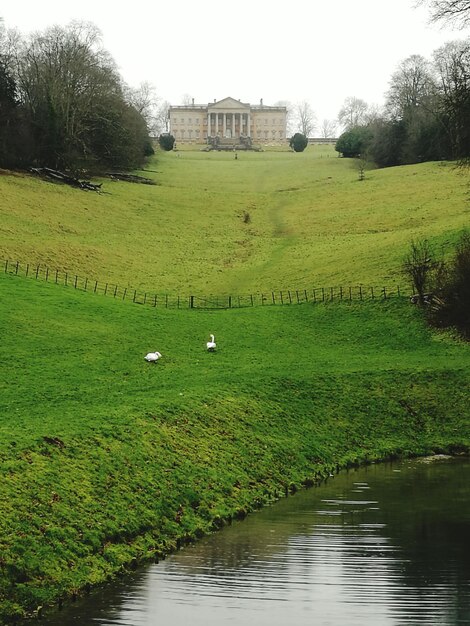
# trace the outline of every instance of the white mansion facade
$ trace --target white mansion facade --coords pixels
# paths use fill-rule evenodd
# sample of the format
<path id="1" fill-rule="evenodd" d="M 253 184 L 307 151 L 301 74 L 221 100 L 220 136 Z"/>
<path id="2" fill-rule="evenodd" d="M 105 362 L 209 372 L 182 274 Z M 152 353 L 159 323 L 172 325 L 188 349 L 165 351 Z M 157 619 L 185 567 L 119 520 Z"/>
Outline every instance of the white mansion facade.
<path id="1" fill-rule="evenodd" d="M 257 143 L 284 143 L 286 139 L 286 122 L 287 112 L 285 106 L 265 106 L 261 100 L 259 105 L 251 105 L 229 97 L 222 100 L 207 104 L 194 104 L 194 98 L 191 105 L 169 106 L 169 131 L 175 138 L 176 142 L 189 142 L 207 144 L 209 138 L 231 139 L 237 141 L 247 137 Z"/>

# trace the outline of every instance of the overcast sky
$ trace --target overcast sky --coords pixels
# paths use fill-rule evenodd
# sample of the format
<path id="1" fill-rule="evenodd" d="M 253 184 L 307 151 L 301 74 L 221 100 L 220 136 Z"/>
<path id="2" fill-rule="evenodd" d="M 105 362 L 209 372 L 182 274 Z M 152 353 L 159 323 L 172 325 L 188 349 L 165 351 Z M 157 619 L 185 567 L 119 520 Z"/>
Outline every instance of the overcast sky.
<path id="1" fill-rule="evenodd" d="M 104 46 L 113 56 L 125 81 L 134 88 L 145 81 L 155 85 L 158 96 L 172 104 L 181 104 L 184 94 L 193 97 L 197 103 L 207 103 L 230 96 L 243 102 L 273 104 L 281 100 L 310 103 L 319 120 L 335 118 L 346 97 L 355 96 L 371 104 L 382 104 L 390 77 L 400 61 L 415 53 L 430 59 L 433 51 L 448 41 L 469 37 L 469 30 L 457 31 L 428 24 L 428 12 L 424 7 L 414 8 L 415 0 L 288 0 L 280 4 L 270 0 L 176 0 L 141 0 L 137 2 L 78 0 L 71 2 L 64 0 L 11 0 L 0 8 L 6 28 L 17 28 L 24 34 L 55 24 L 66 24 L 74 19 L 90 21 L 102 31 Z"/>

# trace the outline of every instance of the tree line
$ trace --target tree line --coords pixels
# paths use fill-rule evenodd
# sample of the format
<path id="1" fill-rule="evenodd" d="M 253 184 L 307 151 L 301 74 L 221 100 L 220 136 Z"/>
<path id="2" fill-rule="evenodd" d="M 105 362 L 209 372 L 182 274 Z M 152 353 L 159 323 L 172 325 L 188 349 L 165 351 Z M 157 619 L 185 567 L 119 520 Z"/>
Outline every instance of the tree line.
<path id="1" fill-rule="evenodd" d="M 340 119 L 345 125 L 345 130 L 336 143 L 337 151 L 348 157 L 366 156 L 380 167 L 399 165 L 434 160 L 459 160 L 470 158 L 470 39 L 449 42 L 435 51 L 430 61 L 419 55 L 412 55 L 400 63 L 390 80 L 384 110 L 380 112 L 369 108 L 362 100 L 355 98 L 348 99 L 340 113 Z"/>
<path id="2" fill-rule="evenodd" d="M 32 166 L 42 166 L 76 172 L 120 168 L 134 168 L 142 165 L 146 157 L 153 153 L 146 116 L 148 93 L 144 88 L 132 90 L 124 83 L 110 54 L 102 47 L 100 31 L 91 23 L 73 22 L 66 26 L 53 26 L 24 38 L 18 31 L 7 30 L 0 22 L 0 168 L 24 168 Z"/>

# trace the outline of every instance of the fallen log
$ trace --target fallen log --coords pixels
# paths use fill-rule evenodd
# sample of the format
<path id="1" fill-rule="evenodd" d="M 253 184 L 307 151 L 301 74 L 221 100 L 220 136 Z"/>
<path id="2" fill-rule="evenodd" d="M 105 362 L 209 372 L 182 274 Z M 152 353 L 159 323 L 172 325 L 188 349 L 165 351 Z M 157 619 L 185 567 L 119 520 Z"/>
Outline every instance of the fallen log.
<path id="1" fill-rule="evenodd" d="M 119 172 L 108 172 L 105 174 L 113 180 L 119 180 L 127 182 L 131 182 L 144 184 L 155 185 L 156 183 L 154 180 L 144 177 L 137 175 Z"/>
<path id="2" fill-rule="evenodd" d="M 60 171 L 45 167 L 33 167 L 28 170 L 32 173 L 51 180 L 64 183 L 83 190 L 88 190 L 100 192 L 101 190 L 102 183 L 98 184 L 94 184 L 87 180 L 80 180 L 64 173 Z"/>

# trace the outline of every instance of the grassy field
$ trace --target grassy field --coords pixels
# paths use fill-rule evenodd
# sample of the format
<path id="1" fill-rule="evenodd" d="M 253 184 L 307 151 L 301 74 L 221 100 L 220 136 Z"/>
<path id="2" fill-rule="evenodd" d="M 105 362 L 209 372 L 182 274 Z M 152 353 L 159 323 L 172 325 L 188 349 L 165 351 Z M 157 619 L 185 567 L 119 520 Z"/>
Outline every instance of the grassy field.
<path id="1" fill-rule="evenodd" d="M 99 195 L 39 180 L 31 176 L 3 174 L 0 178 L 0 258 L 43 264 L 95 279 L 99 279 L 152 292 L 187 295 L 241 293 L 347 285 L 388 285 L 403 281 L 400 271 L 402 259 L 414 237 L 426 237 L 445 251 L 469 221 L 468 184 L 465 175 L 451 164 L 436 163 L 369 171 L 365 180 L 360 182 L 352 161 L 336 157 L 332 147 L 310 146 L 304 153 L 282 152 L 241 153 L 236 161 L 232 153 L 208 153 L 195 150 L 159 154 L 144 174 L 158 182 L 153 186 L 103 180 L 103 194 Z"/>
<path id="2" fill-rule="evenodd" d="M 468 411 L 470 354 L 468 346 L 450 333 L 435 333 L 424 324 L 420 311 L 405 298 L 221 310 L 174 310 L 158 309 L 1 272 L 0 277 L 0 415 L 0 624 L 44 611 L 148 559 L 153 559 L 301 486 L 311 484 L 340 467 L 394 456 L 470 450 L 470 423 Z M 0 177 L 2 198 L 1 251 L 10 258 L 44 263 L 151 289 L 158 277 L 168 290 L 200 289 L 202 293 L 263 289 L 322 278 L 321 282 L 376 281 L 398 277 L 400 258 L 412 237 L 424 234 L 440 245 L 452 240 L 465 223 L 467 207 L 465 179 L 450 165 L 430 164 L 372 172 L 360 183 L 351 163 L 315 149 L 299 155 L 280 152 L 233 155 L 185 151 L 157 156 L 156 187 L 105 182 L 110 194 L 89 194 L 10 173 Z M 155 365 L 144 362 L 144 354 L 157 349 L 164 357 Z M 217 353 L 207 353 L 204 346 L 211 332 L 216 335 Z M 159 253 L 149 254 L 152 241 Z"/>

